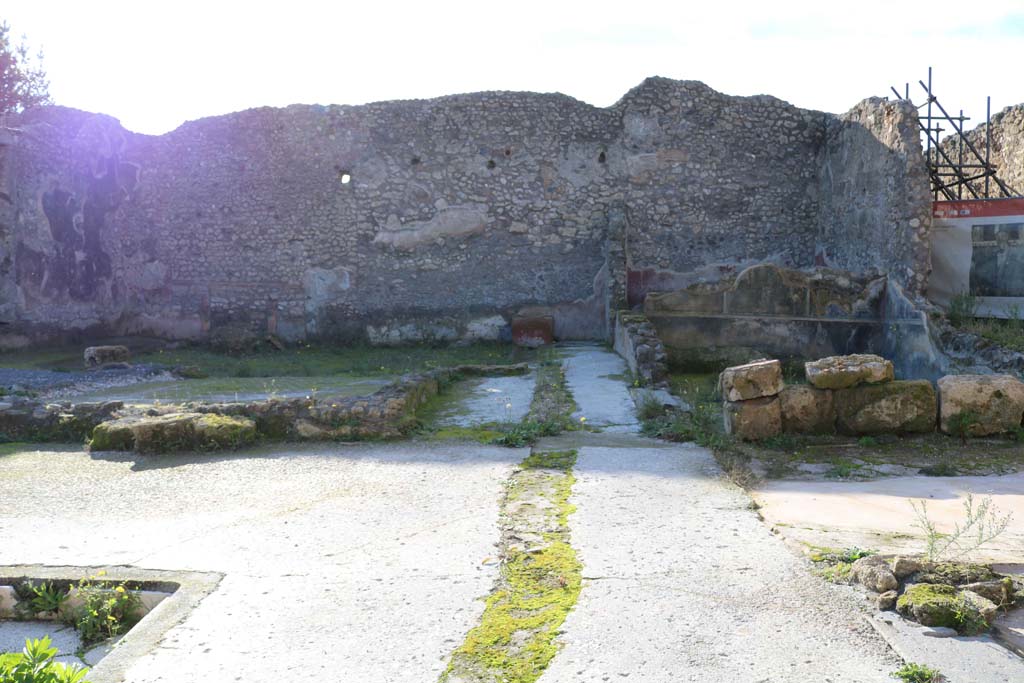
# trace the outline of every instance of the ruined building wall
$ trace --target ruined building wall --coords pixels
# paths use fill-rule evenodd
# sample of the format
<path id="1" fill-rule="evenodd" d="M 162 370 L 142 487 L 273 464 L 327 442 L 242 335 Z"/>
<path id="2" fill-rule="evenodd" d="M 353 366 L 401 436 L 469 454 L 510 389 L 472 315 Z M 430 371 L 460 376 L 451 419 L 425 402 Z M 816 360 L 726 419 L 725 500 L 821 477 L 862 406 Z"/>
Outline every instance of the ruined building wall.
<path id="1" fill-rule="evenodd" d="M 889 159 L 907 155 L 902 127 L 860 149 L 857 130 L 835 140 L 836 116 L 796 108 L 770 97 L 737 98 L 722 95 L 699 83 L 650 78 L 610 108 L 597 108 L 561 95 L 487 93 L 359 106 L 293 106 L 282 109 L 263 108 L 191 122 L 161 137 L 126 132 L 114 119 L 56 107 L 29 112 L 0 135 L 0 320 L 0 346 L 13 346 L 67 332 L 203 337 L 274 333 L 285 338 L 323 337 L 391 342 L 437 338 L 494 338 L 507 333 L 508 320 L 522 308 L 553 314 L 560 338 L 609 338 L 609 316 L 631 296 L 721 278 L 758 261 L 809 269 L 820 247 L 825 210 L 841 218 L 822 176 L 825 161 L 831 174 L 856 178 L 863 153 Z M 917 179 L 908 173 L 889 179 L 882 197 L 862 210 L 872 224 L 892 220 L 892 231 L 902 230 L 918 198 L 905 188 Z M 875 232 L 852 236 L 869 245 Z M 843 151 L 824 156 L 826 144 Z"/>
<path id="2" fill-rule="evenodd" d="M 1024 196 L 1024 103 L 1006 108 L 992 116 L 989 138 L 989 158 L 997 173 L 998 178 L 1004 182 L 1015 196 Z M 967 133 L 967 137 L 983 157 L 985 153 L 985 126 L 983 122 Z M 943 148 L 951 160 L 957 160 L 959 140 L 954 135 L 943 140 Z M 972 182 L 975 191 L 979 197 L 984 197 L 984 180 Z M 1002 197 L 999 187 L 990 181 L 989 188 L 989 197 Z M 965 189 L 963 199 L 972 199 L 971 195 Z M 965 148 L 963 152 L 965 159 L 970 158 L 970 152 Z"/>
<path id="3" fill-rule="evenodd" d="M 928 177 L 920 143 L 916 110 L 908 103 L 870 97 L 842 116 L 830 119 L 826 140 L 821 150 L 820 198 L 821 202 L 818 262 L 822 265 L 858 272 L 874 272 L 892 277 L 909 292 L 917 294 L 923 291 L 930 268 L 931 199 L 928 190 Z"/>

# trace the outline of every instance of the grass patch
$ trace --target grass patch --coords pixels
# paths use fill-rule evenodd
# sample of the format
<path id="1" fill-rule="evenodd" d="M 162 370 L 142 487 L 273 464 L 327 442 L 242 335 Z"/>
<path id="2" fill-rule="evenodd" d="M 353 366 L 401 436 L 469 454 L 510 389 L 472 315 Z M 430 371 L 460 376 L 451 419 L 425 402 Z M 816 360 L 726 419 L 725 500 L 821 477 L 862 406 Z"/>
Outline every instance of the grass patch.
<path id="1" fill-rule="evenodd" d="M 945 680 L 941 673 L 936 669 L 920 664 L 911 662 L 906 664 L 892 674 L 892 678 L 897 679 L 906 683 L 939 683 Z"/>
<path id="2" fill-rule="evenodd" d="M 500 425 L 482 425 L 471 427 L 448 426 L 421 432 L 431 440 L 450 440 L 473 441 L 483 444 L 492 444 L 497 439 L 503 436 L 505 432 L 501 430 Z"/>
<path id="3" fill-rule="evenodd" d="M 427 346 L 395 347 L 308 345 L 304 344 L 279 351 L 270 347 L 264 350 L 235 354 L 199 347 L 191 347 L 140 354 L 133 359 L 138 363 L 152 363 L 193 368 L 210 377 L 309 377 L 351 374 L 374 376 L 393 376 L 464 364 L 507 365 L 529 360 L 533 352 L 509 344 L 493 343 L 477 343 L 461 346 Z"/>

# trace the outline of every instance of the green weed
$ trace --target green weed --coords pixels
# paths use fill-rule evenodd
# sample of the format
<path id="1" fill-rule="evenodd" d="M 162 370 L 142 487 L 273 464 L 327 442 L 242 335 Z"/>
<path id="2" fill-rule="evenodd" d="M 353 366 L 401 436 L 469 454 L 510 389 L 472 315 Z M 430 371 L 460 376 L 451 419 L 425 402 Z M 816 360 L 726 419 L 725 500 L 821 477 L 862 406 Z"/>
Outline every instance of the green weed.
<path id="1" fill-rule="evenodd" d="M 892 678 L 898 679 L 906 683 L 939 683 L 944 679 L 939 671 L 930 667 L 924 665 L 910 662 L 906 664 L 898 670 L 892 674 Z"/>

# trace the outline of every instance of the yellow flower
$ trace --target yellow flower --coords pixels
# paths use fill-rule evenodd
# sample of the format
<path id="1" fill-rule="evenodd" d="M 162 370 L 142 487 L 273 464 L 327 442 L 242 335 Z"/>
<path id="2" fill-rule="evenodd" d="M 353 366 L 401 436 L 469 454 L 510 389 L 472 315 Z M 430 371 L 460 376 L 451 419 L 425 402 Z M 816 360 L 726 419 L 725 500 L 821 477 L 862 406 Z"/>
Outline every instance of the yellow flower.
<path id="1" fill-rule="evenodd" d="M 586 418 L 584 417 L 580 417 L 579 421 L 582 423 L 586 421 Z"/>

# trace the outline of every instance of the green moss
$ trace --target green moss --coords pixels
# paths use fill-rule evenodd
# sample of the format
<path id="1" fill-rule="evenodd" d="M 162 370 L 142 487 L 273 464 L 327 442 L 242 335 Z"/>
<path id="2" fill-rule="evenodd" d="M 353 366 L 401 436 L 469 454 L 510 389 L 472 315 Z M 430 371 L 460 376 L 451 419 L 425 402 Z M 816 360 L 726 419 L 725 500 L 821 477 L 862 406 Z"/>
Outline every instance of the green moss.
<path id="1" fill-rule="evenodd" d="M 194 428 L 198 447 L 202 449 L 214 449 L 235 448 L 254 442 L 257 436 L 255 423 L 251 419 L 215 414 L 205 414 L 195 420 Z"/>
<path id="2" fill-rule="evenodd" d="M 135 362 L 191 367 L 212 377 L 332 376 L 346 374 L 394 376 L 463 364 L 485 364 L 504 365 L 531 359 L 531 352 L 509 344 L 491 343 L 478 343 L 462 346 L 440 346 L 422 345 L 394 348 L 362 345 L 342 346 L 302 344 L 279 351 L 270 346 L 242 354 L 234 354 L 198 347 L 141 354 L 135 357 Z"/>
<path id="3" fill-rule="evenodd" d="M 10 442 L 8 443 L 0 443 L 0 457 L 17 453 L 29 448 L 29 444 L 22 442 Z"/>
<path id="4" fill-rule="evenodd" d="M 532 452 L 521 464 L 522 469 L 551 469 L 569 472 L 575 463 L 576 457 L 576 451 L 569 450 L 566 451 Z"/>
<path id="5" fill-rule="evenodd" d="M 533 454 L 522 463 L 523 470 L 539 468 L 558 470 L 558 474 L 531 473 L 531 477 L 538 476 L 552 505 L 556 531 L 545 534 L 545 544 L 529 551 L 512 549 L 504 557 L 497 589 L 488 597 L 480 623 L 468 633 L 464 642 L 454 653 L 441 681 L 466 680 L 497 681 L 503 683 L 531 683 L 540 677 L 558 650 L 556 637 L 564 620 L 577 601 L 582 581 L 582 566 L 569 542 L 568 517 L 575 509 L 568 501 L 575 479 L 570 472 L 576 457 L 575 451 Z M 513 478 L 505 504 L 517 499 L 516 482 Z"/>
<path id="6" fill-rule="evenodd" d="M 445 427 L 432 431 L 425 432 L 426 437 L 432 440 L 448 440 L 475 441 L 482 444 L 488 444 L 502 436 L 503 432 L 495 428 L 491 428 L 486 426 L 466 427 L 450 426 L 452 427 Z"/>
<path id="7" fill-rule="evenodd" d="M 130 428 L 123 421 L 114 420 L 98 424 L 93 431 L 89 444 L 90 449 L 96 451 L 125 451 L 132 450 L 134 446 L 134 437 Z"/>
<path id="8" fill-rule="evenodd" d="M 920 583 L 909 586 L 897 601 L 897 609 L 903 616 L 911 616 L 920 623 L 927 626 L 937 626 L 953 628 L 964 635 L 975 635 L 987 630 L 987 625 L 977 610 L 962 597 L 956 587 L 948 585 L 927 583 Z"/>

